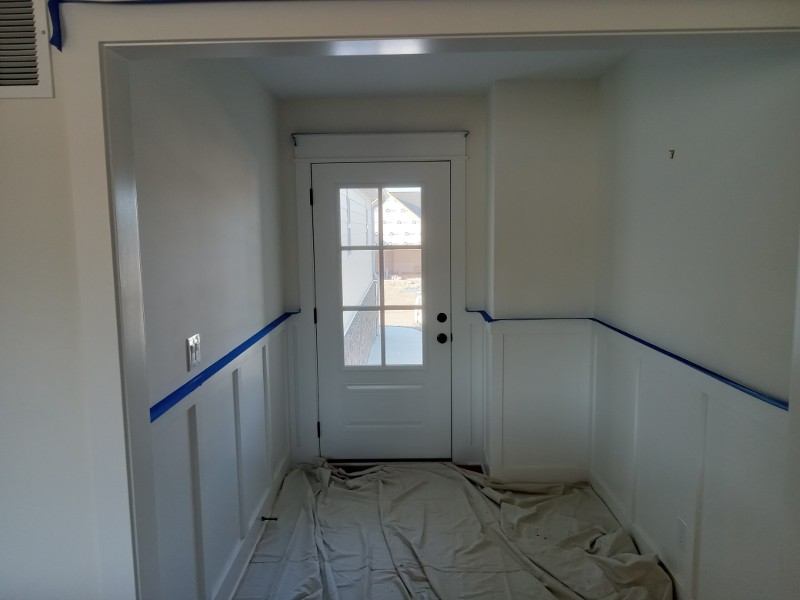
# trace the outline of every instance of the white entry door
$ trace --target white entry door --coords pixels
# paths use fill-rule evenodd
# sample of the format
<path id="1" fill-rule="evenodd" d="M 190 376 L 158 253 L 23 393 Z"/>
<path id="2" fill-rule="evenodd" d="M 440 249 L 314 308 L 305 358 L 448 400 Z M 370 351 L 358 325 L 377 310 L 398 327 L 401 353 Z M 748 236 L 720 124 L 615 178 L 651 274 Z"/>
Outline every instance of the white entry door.
<path id="1" fill-rule="evenodd" d="M 319 394 L 320 452 L 328 459 L 443 459 L 451 457 L 450 174 L 450 162 L 325 163 L 312 165 L 313 212 Z"/>

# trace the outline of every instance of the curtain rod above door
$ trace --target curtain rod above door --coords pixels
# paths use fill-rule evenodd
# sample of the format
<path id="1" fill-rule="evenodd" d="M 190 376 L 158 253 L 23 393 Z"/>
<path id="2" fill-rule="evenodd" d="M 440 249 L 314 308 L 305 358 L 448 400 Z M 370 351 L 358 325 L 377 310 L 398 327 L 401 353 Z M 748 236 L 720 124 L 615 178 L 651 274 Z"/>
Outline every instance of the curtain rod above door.
<path id="1" fill-rule="evenodd" d="M 309 136 L 355 136 L 398 135 L 413 135 L 436 134 L 460 134 L 467 138 L 470 133 L 470 130 L 443 130 L 439 131 L 417 131 L 411 132 L 407 131 L 399 132 L 353 132 L 349 133 L 315 132 L 294 132 L 290 134 L 294 147 L 298 146 L 298 137 Z"/>

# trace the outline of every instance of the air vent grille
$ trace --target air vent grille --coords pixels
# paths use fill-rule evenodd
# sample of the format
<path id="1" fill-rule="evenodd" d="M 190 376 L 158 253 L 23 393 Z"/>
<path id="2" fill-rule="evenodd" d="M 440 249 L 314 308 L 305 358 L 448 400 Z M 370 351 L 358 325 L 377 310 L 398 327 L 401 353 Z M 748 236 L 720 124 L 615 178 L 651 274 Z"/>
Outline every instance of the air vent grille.
<path id="1" fill-rule="evenodd" d="M 37 33 L 34 12 L 33 0 L 0 0 L 0 87 L 7 86 L 37 86 L 39 82 L 39 66 L 37 56 Z"/>

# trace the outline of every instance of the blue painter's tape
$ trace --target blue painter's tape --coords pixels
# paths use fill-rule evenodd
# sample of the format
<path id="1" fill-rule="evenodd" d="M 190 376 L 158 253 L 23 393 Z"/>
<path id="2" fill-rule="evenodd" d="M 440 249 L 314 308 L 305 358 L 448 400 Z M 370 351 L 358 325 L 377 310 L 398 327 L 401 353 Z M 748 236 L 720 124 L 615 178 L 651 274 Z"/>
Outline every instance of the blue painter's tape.
<path id="1" fill-rule="evenodd" d="M 486 323 L 490 323 L 502 321 L 543 321 L 566 320 L 586 320 L 590 318 L 586 317 L 512 317 L 495 319 L 483 310 L 478 310 L 466 309 L 466 312 L 480 314 Z"/>
<path id="2" fill-rule="evenodd" d="M 587 320 L 597 323 L 622 335 L 704 374 L 743 393 L 788 412 L 789 406 L 787 401 L 771 396 L 748 387 L 665 349 L 614 326 L 592 317 L 577 317 L 570 320 Z M 531 321 L 554 320 L 563 320 L 563 318 L 503 318 L 497 319 L 492 317 L 484 310 L 466 310 L 469 312 L 480 314 L 487 323 L 503 321 Z"/>
<path id="3" fill-rule="evenodd" d="M 62 31 L 60 13 L 59 7 L 61 0 L 48 0 L 47 5 L 50 18 L 52 33 L 51 31 L 50 44 L 60 51 L 63 49 Z"/>
<path id="4" fill-rule="evenodd" d="M 751 396 L 766 403 L 786 411 L 788 411 L 788 402 L 775 397 L 771 396 L 748 387 L 700 365 L 627 332 L 595 318 L 588 318 L 591 320 L 645 346 L 669 357 L 718 381 L 736 389 L 741 392 Z"/>
<path id="5" fill-rule="evenodd" d="M 491 323 L 496 321 L 496 319 L 492 318 L 486 311 L 482 310 L 475 310 L 467 309 L 466 312 L 480 314 L 486 323 Z"/>
<path id="6" fill-rule="evenodd" d="M 150 422 L 152 423 L 181 401 L 236 358 L 264 337 L 297 312 L 286 312 L 218 360 L 150 408 Z"/>

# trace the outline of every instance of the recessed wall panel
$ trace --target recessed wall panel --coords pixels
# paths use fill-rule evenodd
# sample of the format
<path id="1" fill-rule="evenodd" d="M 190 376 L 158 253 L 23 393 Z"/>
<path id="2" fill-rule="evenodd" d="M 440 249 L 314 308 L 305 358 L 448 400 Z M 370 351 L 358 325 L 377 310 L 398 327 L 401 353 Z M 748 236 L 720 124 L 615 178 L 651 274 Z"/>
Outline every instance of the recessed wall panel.
<path id="1" fill-rule="evenodd" d="M 235 417 L 232 377 L 214 377 L 201 388 L 202 396 L 197 405 L 198 417 L 198 458 L 199 464 L 205 573 L 207 589 L 212 596 L 221 584 L 240 540 L 239 495 Z"/>
<path id="2" fill-rule="evenodd" d="M 643 361 L 639 393 L 635 512 L 634 517 L 640 528 L 653 544 L 661 559 L 680 582 L 687 588 L 691 586 L 694 538 L 701 470 L 703 462 L 706 397 L 699 390 L 679 376 L 684 367 L 671 364 L 662 367 L 659 363 L 669 360 L 656 356 L 656 360 Z"/>
<path id="3" fill-rule="evenodd" d="M 634 352 L 626 351 L 624 344 L 610 339 L 602 330 L 595 335 L 597 344 L 595 350 L 595 384 L 593 422 L 592 474 L 620 506 L 627 511 L 633 510 L 636 399 L 640 361 Z"/>
<path id="4" fill-rule="evenodd" d="M 195 529 L 195 509 L 192 480 L 192 436 L 190 432 L 190 408 L 158 428 L 154 428 L 152 436 L 154 463 L 154 477 L 157 523 L 159 565 L 162 597 L 189 600 L 200 596 L 198 588 L 198 573 L 196 561 L 197 535 Z"/>
<path id="5" fill-rule="evenodd" d="M 588 331 L 545 331 L 533 333 L 504 333 L 503 338 L 502 373 L 502 430 L 491 435 L 500 435 L 502 471 L 508 476 L 518 476 L 534 468 L 541 467 L 573 477 L 585 476 L 588 469 L 588 414 L 589 338 Z"/>
<path id="6" fill-rule="evenodd" d="M 800 548 L 795 527 L 800 504 L 789 488 L 791 475 L 797 471 L 798 465 L 790 463 L 790 456 L 786 449 L 789 437 L 787 413 L 730 390 L 711 397 L 709 404 L 706 462 L 704 473 L 702 514 L 702 535 L 699 546 L 697 577 L 697 598 L 724 598 L 728 600 L 749 600 L 755 598 L 794 600 L 798 593 L 797 559 Z"/>
<path id="7" fill-rule="evenodd" d="M 251 525 L 268 485 L 270 474 L 267 458 L 266 439 L 266 416 L 264 398 L 264 390 L 263 369 L 261 352 L 251 353 L 250 358 L 240 366 L 238 378 L 238 392 L 240 445 L 241 501 L 245 530 Z"/>
<path id="8" fill-rule="evenodd" d="M 286 357 L 287 341 L 286 330 L 282 328 L 272 334 L 267 349 L 268 373 L 269 414 L 268 418 L 270 435 L 268 440 L 272 472 L 276 474 L 288 458 L 289 450 L 289 414 L 287 380 L 287 362 Z"/>

